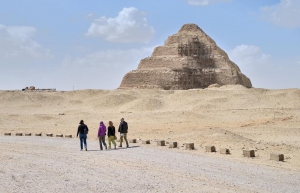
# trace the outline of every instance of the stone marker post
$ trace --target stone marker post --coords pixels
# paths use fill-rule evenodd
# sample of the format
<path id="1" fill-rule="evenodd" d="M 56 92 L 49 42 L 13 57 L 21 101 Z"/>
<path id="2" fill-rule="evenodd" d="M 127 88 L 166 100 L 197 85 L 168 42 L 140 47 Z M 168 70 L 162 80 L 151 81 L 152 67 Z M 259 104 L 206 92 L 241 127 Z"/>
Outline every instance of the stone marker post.
<path id="1" fill-rule="evenodd" d="M 244 157 L 255 157 L 255 153 L 254 150 L 243 150 L 243 153 Z"/>
<path id="2" fill-rule="evenodd" d="M 270 156 L 270 160 L 280 161 L 284 161 L 284 155 L 283 154 L 271 153 Z"/>
<path id="3" fill-rule="evenodd" d="M 189 150 L 193 150 L 194 148 L 194 143 L 185 143 L 185 149 Z"/>
<path id="4" fill-rule="evenodd" d="M 215 146 L 205 146 L 206 153 L 207 152 L 216 152 L 216 150 Z"/>

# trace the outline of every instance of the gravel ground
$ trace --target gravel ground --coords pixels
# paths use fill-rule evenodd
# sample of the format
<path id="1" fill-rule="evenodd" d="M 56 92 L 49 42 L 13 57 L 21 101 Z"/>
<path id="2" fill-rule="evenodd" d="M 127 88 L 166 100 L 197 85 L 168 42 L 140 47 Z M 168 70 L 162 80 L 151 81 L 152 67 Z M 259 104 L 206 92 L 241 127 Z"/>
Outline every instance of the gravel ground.
<path id="1" fill-rule="evenodd" d="M 74 139 L 35 137 L 0 136 L 1 145 L 0 166 L 0 192 L 77 192 L 81 191 L 90 192 L 300 192 L 300 173 L 296 171 L 252 164 L 238 161 L 180 152 L 173 150 L 138 144 L 131 144 L 132 147 L 127 149 L 123 148 L 109 151 L 99 151 L 99 145 L 97 141 L 88 141 L 88 151 L 79 151 L 79 139 Z"/>

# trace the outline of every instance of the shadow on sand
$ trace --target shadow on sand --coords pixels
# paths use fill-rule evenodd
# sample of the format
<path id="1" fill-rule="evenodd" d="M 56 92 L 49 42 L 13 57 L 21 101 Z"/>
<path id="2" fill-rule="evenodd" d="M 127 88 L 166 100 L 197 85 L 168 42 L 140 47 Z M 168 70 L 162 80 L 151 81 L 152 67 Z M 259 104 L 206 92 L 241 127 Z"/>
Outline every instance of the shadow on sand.
<path id="1" fill-rule="evenodd" d="M 104 150 L 106 149 L 103 150 L 99 150 L 101 149 L 97 150 L 86 150 L 89 151 L 111 151 L 120 150 L 124 150 L 134 148 L 138 148 L 141 146 L 130 146 L 129 148 L 123 147 L 117 147 L 117 149 L 113 149 L 109 150 L 110 149 Z"/>

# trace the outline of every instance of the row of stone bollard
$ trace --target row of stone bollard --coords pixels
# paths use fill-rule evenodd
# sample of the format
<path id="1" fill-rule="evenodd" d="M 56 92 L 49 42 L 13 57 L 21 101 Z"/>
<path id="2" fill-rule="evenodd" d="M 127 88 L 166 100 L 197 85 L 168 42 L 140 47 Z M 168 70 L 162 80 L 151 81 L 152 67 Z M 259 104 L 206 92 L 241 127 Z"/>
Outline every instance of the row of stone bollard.
<path id="1" fill-rule="evenodd" d="M 16 135 L 14 136 L 33 136 L 33 134 L 31 133 L 23 133 L 25 134 L 18 132 L 14 134 Z M 59 137 L 72 138 L 73 136 L 69 134 L 65 135 L 61 134 L 56 134 L 56 137 Z M 52 137 L 54 136 L 53 133 L 46 133 L 45 135 L 48 137 Z M 12 133 L 4 133 L 5 136 L 12 136 Z M 42 136 L 42 133 L 35 133 L 34 136 Z"/>
<path id="2" fill-rule="evenodd" d="M 284 161 L 284 156 L 283 154 L 271 153 L 270 156 L 270 160 L 280 161 Z M 246 157 L 255 157 L 255 151 L 253 150 L 248 150 L 244 149 L 243 152 L 243 156 Z M 215 146 L 205 146 L 205 151 L 208 152 L 216 152 L 216 150 Z M 188 150 L 194 150 L 194 143 L 185 143 L 185 149 Z M 227 148 L 221 148 L 220 150 L 220 154 L 230 154 L 230 150 Z M 169 142 L 169 148 L 177 148 L 177 142 Z M 157 143 L 158 146 L 165 146 L 166 144 L 167 143 L 163 140 L 158 140 Z M 150 140 L 145 140 L 141 142 L 143 143 L 141 144 L 150 144 Z"/>
<path id="3" fill-rule="evenodd" d="M 271 153 L 270 155 L 270 159 L 272 160 L 279 161 L 284 161 L 284 156 L 283 154 Z M 253 150 L 248 150 L 244 149 L 243 152 L 243 156 L 246 157 L 255 157 L 255 151 Z M 208 152 L 216 152 L 216 150 L 215 146 L 205 146 L 205 151 Z M 194 143 L 185 143 L 185 149 L 188 150 L 194 150 Z M 220 150 L 220 154 L 230 154 L 230 150 L 227 148 L 221 148 Z M 177 142 L 169 142 L 169 148 L 177 148 L 178 144 Z M 166 142 L 163 140 L 158 140 L 157 143 L 158 146 L 166 146 Z M 56 134 L 56 137 L 59 137 L 72 138 L 72 135 L 69 134 L 64 136 L 63 134 Z M 150 140 L 142 140 L 142 144 L 150 144 Z M 131 139 L 130 138 L 129 143 L 137 143 L 137 140 L 135 139 Z M 53 137 L 53 133 L 46 133 L 45 135 L 48 137 Z M 19 136 L 23 136 L 23 133 L 18 133 L 18 132 L 14 135 Z M 33 134 L 29 133 L 24 133 L 24 136 L 30 136 Z M 35 133 L 35 136 L 42 136 L 42 133 Z M 9 136 L 13 135 L 11 134 L 13 133 L 4 133 L 4 135 Z M 116 140 L 119 142 L 120 140 L 121 139 Z"/>

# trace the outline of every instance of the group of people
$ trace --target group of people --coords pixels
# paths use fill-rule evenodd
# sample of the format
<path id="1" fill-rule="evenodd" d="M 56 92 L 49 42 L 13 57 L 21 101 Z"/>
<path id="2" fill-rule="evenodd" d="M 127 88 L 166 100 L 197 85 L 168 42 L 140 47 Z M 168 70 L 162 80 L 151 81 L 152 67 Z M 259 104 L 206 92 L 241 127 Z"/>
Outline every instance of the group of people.
<path id="1" fill-rule="evenodd" d="M 106 132 L 107 132 L 108 140 L 108 149 L 111 149 L 111 142 L 114 146 L 114 149 L 116 149 L 116 144 L 115 140 L 117 139 L 116 134 L 115 128 L 112 121 L 108 121 L 108 126 L 106 129 L 106 125 L 101 121 L 98 130 L 98 134 L 97 134 L 99 141 L 100 146 L 100 150 L 103 150 L 103 145 L 107 150 L 107 145 L 105 141 Z M 79 136 L 80 142 L 80 146 L 81 150 L 83 150 L 83 146 L 87 152 L 87 141 L 86 143 L 87 135 L 89 130 L 87 126 L 84 122 L 85 121 L 81 120 L 78 127 L 77 133 L 77 137 Z M 126 147 L 128 148 L 129 146 L 128 139 L 127 141 L 128 126 L 127 122 L 124 121 L 124 118 L 121 118 L 119 126 L 118 131 L 120 134 L 120 143 L 119 147 L 122 147 L 123 139 L 124 139 L 126 143 Z"/>

